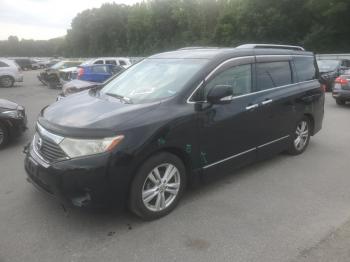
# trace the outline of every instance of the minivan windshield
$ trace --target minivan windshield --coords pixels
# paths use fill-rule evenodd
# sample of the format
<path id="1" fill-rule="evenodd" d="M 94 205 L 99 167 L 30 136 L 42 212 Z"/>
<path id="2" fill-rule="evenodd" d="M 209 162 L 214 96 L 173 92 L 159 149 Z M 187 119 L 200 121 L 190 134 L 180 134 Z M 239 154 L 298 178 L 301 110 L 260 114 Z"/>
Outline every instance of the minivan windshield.
<path id="1" fill-rule="evenodd" d="M 101 91 L 104 94 L 122 98 L 133 103 L 140 103 L 156 101 L 175 95 L 181 91 L 189 80 L 209 61 L 205 59 L 151 59 L 146 59 L 131 67 L 106 85 Z"/>
<path id="2" fill-rule="evenodd" d="M 326 59 L 324 60 L 317 60 L 317 62 L 320 72 L 323 72 L 334 71 L 340 63 L 340 61 L 338 60 L 331 60 Z"/>

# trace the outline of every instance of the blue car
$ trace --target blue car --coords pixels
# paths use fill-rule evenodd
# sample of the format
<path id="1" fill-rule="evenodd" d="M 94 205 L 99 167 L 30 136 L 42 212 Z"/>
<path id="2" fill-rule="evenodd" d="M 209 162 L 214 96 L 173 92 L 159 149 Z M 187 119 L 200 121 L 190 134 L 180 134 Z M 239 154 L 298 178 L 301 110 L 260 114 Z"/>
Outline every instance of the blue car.
<path id="1" fill-rule="evenodd" d="M 78 66 L 76 77 L 73 77 L 73 78 L 85 81 L 96 82 L 102 83 L 108 79 L 112 76 L 124 70 L 124 68 L 120 66 L 108 64 L 94 64 L 92 65 L 84 65 Z"/>

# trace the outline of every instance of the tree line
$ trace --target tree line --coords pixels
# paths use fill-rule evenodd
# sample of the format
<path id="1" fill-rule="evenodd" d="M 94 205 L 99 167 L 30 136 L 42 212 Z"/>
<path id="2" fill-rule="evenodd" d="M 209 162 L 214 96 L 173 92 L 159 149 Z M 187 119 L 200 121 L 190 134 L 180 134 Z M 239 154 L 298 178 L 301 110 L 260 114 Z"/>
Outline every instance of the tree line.
<path id="1" fill-rule="evenodd" d="M 301 45 L 317 53 L 331 53 L 350 52 L 350 0 L 149 0 L 129 6 L 121 4 L 112 3 L 104 4 L 99 8 L 89 9 L 80 13 L 72 20 L 71 27 L 67 32 L 66 36 L 45 41 L 21 40 L 14 36 L 9 37 L 8 41 L 0 41 L 0 56 L 50 56 L 57 55 L 71 57 L 122 56 L 146 56 L 150 54 L 186 46 L 234 46 L 245 43 L 271 43 Z"/>

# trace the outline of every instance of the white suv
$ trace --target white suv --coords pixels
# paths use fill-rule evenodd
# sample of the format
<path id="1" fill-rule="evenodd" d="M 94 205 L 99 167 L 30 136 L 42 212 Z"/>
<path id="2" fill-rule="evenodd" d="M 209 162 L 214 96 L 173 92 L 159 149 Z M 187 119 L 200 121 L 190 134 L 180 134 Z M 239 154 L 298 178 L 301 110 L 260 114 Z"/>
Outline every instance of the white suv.
<path id="1" fill-rule="evenodd" d="M 3 87 L 12 87 L 15 81 L 16 82 L 23 82 L 23 75 L 20 68 L 16 63 L 15 61 L 3 58 L 0 58 L 0 86 Z"/>

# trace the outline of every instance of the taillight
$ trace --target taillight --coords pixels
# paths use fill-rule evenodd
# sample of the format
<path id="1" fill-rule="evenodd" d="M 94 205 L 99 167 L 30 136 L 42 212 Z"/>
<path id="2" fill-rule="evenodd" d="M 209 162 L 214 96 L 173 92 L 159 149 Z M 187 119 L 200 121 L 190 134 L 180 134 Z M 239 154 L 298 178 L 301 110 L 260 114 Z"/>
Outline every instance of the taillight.
<path id="1" fill-rule="evenodd" d="M 325 84 L 321 84 L 320 87 L 323 93 L 324 92 L 325 94 L 326 90 L 326 85 Z"/>
<path id="2" fill-rule="evenodd" d="M 348 84 L 348 80 L 345 78 L 341 77 L 337 77 L 335 80 L 335 83 L 342 85 L 347 85 Z"/>
<path id="3" fill-rule="evenodd" d="M 84 73 L 84 69 L 83 68 L 79 68 L 78 71 L 78 73 L 77 78 L 80 79 L 80 78 Z"/>

